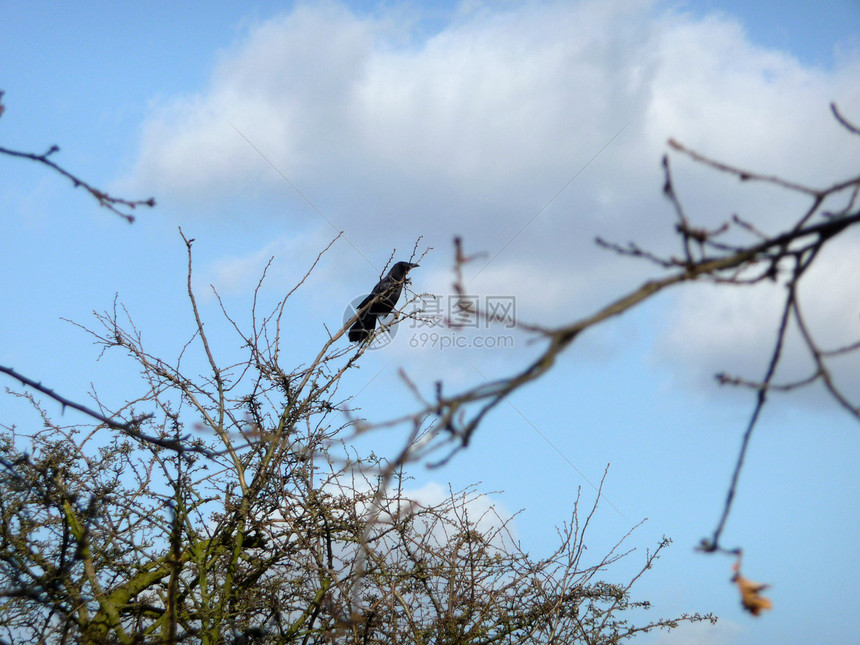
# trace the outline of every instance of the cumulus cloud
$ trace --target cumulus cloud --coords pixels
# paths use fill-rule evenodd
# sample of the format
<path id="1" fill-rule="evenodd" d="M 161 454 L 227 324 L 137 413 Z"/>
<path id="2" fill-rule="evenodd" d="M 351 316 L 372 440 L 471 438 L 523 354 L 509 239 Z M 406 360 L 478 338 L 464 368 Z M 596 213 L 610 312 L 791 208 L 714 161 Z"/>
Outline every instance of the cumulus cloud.
<path id="1" fill-rule="evenodd" d="M 487 494 L 477 493 L 472 489 L 452 494 L 451 490 L 435 482 L 430 482 L 420 488 L 403 491 L 403 497 L 419 507 L 446 507 L 453 499 L 454 505 L 446 511 L 446 515 L 451 522 L 467 520 L 472 523 L 477 531 L 490 538 L 492 546 L 501 549 L 514 545 L 518 536 L 513 515 L 504 505 Z M 441 542 L 448 538 L 441 527 L 435 527 L 436 532 L 443 531 L 433 536 Z"/>
<path id="2" fill-rule="evenodd" d="M 448 248 L 452 234 L 462 234 L 469 249 L 487 251 L 487 261 L 471 266 L 475 290 L 514 292 L 526 305 L 523 318 L 557 323 L 608 301 L 643 278 L 651 268 L 593 248 L 595 234 L 621 243 L 633 239 L 659 252 L 671 248 L 672 215 L 661 195 L 660 158 L 670 135 L 713 157 L 797 181 L 826 185 L 857 170 L 860 150 L 830 118 L 827 103 L 836 99 L 850 112 L 860 104 L 860 61 L 847 55 L 831 70 L 812 68 L 788 54 L 751 44 L 739 22 L 725 16 L 693 17 L 650 2 L 612 2 L 545 2 L 511 6 L 465 5 L 439 29 L 429 35 L 405 14 L 358 15 L 339 5 L 306 5 L 255 26 L 214 67 L 209 88 L 199 95 L 179 97 L 154 109 L 143 129 L 140 157 L 131 180 L 171 202 L 205 205 L 211 217 L 233 217 L 235 200 L 255 196 L 262 227 L 274 216 L 286 219 L 305 235 L 309 225 L 340 229 L 365 257 L 385 259 L 393 246 L 406 247 L 420 234 L 436 249 Z M 707 296 L 682 294 L 673 303 L 660 347 L 663 355 L 711 367 L 710 357 L 756 357 L 772 327 L 764 308 L 774 296 L 721 290 Z M 700 225 L 715 225 L 737 211 L 767 231 L 782 230 L 803 205 L 800 199 L 771 188 L 750 187 L 676 157 L 676 185 L 691 217 Z M 822 275 L 813 308 L 824 319 L 845 304 L 825 297 L 836 292 Z M 831 265 L 856 274 L 853 247 L 834 251 Z M 237 277 L 262 257 L 220 269 Z M 366 265 L 347 249 L 341 261 L 348 269 Z M 284 181 L 284 176 L 311 199 L 313 209 Z"/>
<path id="3" fill-rule="evenodd" d="M 157 107 L 144 126 L 141 152 L 134 180 L 154 187 L 162 194 L 189 202 L 204 200 L 210 203 L 244 190 L 250 183 L 261 183 L 268 188 L 280 181 L 248 142 L 252 142 L 280 169 L 303 181 L 309 168 L 319 169 L 333 140 L 347 144 L 338 128 L 344 125 L 344 112 L 348 110 L 350 90 L 371 45 L 369 27 L 349 13 L 332 5 L 319 9 L 299 8 L 282 18 L 259 24 L 214 68 L 210 89 L 205 94 L 178 98 Z"/>
<path id="4" fill-rule="evenodd" d="M 381 508 L 369 497 L 356 503 L 356 511 L 366 519 L 372 518 L 383 527 L 412 515 L 419 516 L 415 521 L 415 530 L 433 539 L 440 545 L 447 543 L 452 534 L 452 528 L 463 528 L 468 525 L 481 533 L 492 546 L 501 549 L 515 547 L 518 536 L 515 523 L 515 516 L 500 502 L 489 494 L 480 493 L 474 485 L 458 491 L 447 486 L 431 481 L 418 488 L 390 489 Z M 349 497 L 373 493 L 375 484 L 359 473 L 343 473 L 331 477 L 325 488 L 334 494 L 344 494 Z"/>

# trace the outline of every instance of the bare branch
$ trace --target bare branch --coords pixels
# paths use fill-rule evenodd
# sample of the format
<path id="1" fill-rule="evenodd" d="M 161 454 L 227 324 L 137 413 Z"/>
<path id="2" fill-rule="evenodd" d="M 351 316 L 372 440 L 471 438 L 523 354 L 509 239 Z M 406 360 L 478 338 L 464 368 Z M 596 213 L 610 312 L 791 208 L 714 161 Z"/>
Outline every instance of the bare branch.
<path id="1" fill-rule="evenodd" d="M 17 372 L 12 368 L 0 365 L 0 371 L 17 380 L 25 386 L 36 390 L 48 396 L 60 404 L 63 410 L 68 407 L 76 410 L 98 421 L 108 427 L 122 432 L 127 435 L 143 442 L 181 453 L 186 451 L 197 452 L 208 455 L 210 451 L 205 451 L 185 445 L 186 436 L 176 440 L 169 440 L 157 437 L 149 436 L 140 432 L 139 428 L 142 422 L 152 418 L 151 414 L 141 415 L 128 422 L 121 422 L 110 418 L 88 407 L 73 401 L 63 396 L 35 381 Z"/>
<path id="2" fill-rule="evenodd" d="M 155 201 L 153 197 L 143 200 L 129 200 L 113 196 L 93 186 L 79 177 L 66 170 L 48 157 L 59 151 L 59 146 L 53 145 L 45 153 L 39 154 L 18 151 L 0 146 L 0 153 L 13 157 L 27 159 L 47 166 L 70 180 L 75 188 L 81 187 L 97 200 L 98 204 L 122 218 L 129 223 L 134 223 L 135 217 L 132 213 L 136 208 L 145 206 L 151 208 L 155 206 Z"/>

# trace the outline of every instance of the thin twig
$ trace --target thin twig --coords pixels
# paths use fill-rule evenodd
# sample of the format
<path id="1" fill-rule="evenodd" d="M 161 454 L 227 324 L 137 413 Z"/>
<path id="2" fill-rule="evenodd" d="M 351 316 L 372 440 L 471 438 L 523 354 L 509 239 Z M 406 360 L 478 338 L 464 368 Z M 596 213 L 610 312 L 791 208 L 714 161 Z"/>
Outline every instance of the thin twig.
<path id="1" fill-rule="evenodd" d="M 129 200 L 112 196 L 106 192 L 96 188 L 87 182 L 52 161 L 49 157 L 59 151 L 59 146 L 53 145 L 43 154 L 28 153 L 9 149 L 4 147 L 0 147 L 0 154 L 31 160 L 46 165 L 70 180 L 75 188 L 80 187 L 86 190 L 98 201 L 99 205 L 106 208 L 130 223 L 134 223 L 135 217 L 130 211 L 142 206 L 155 207 L 155 201 L 153 197 L 143 200 Z"/>
<path id="2" fill-rule="evenodd" d="M 840 112 L 836 104 L 831 102 L 830 107 L 832 112 L 837 121 L 850 132 L 854 134 L 860 135 L 860 127 L 856 126 L 847 120 Z"/>

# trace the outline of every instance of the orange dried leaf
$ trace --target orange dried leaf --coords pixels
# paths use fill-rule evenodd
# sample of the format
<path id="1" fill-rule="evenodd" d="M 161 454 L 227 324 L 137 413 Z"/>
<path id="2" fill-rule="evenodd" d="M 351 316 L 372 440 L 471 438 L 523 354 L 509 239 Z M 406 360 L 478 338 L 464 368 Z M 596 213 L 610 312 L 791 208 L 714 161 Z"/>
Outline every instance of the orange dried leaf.
<path id="1" fill-rule="evenodd" d="M 762 610 L 768 609 L 772 609 L 772 603 L 770 599 L 760 595 L 762 591 L 771 585 L 757 583 L 750 580 L 737 573 L 731 580 L 737 584 L 741 594 L 742 606 L 754 616 L 758 616 Z"/>

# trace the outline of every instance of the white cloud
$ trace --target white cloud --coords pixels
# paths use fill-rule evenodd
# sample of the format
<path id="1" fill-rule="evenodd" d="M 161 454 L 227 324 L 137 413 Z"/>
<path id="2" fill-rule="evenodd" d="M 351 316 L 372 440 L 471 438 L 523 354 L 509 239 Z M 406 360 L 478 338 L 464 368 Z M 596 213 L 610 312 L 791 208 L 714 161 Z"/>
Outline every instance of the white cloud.
<path id="1" fill-rule="evenodd" d="M 180 98 L 156 109 L 144 127 L 142 149 L 135 181 L 152 186 L 160 193 L 190 201 L 214 201 L 246 188 L 248 183 L 261 182 L 270 186 L 280 180 L 242 136 L 254 143 L 278 168 L 299 179 L 306 179 L 307 166 L 316 167 L 329 151 L 329 144 L 340 139 L 338 128 L 348 107 L 351 86 L 360 75 L 360 67 L 370 44 L 369 27 L 346 12 L 331 5 L 324 8 L 299 8 L 287 16 L 257 25 L 231 53 L 224 56 L 213 72 L 210 90 L 203 96 Z"/>
<path id="2" fill-rule="evenodd" d="M 516 542 L 517 534 L 513 516 L 499 501 L 494 501 L 490 495 L 475 492 L 473 488 L 453 495 L 454 504 L 447 512 L 448 518 L 453 524 L 467 519 L 484 535 L 491 539 L 491 543 L 498 548 L 508 548 Z M 419 488 L 402 492 L 404 497 L 420 507 L 435 508 L 448 507 L 452 499 L 452 493 L 450 489 L 435 482 L 431 482 Z M 434 536 L 441 541 L 447 537 L 440 534 Z"/>
<path id="3" fill-rule="evenodd" d="M 451 236 L 460 233 L 471 251 L 485 250 L 494 259 L 475 281 L 476 290 L 512 290 L 529 306 L 519 311 L 526 320 L 559 321 L 584 314 L 635 284 L 650 268 L 593 248 L 595 234 L 621 243 L 635 239 L 650 249 L 675 251 L 671 231 L 674 216 L 661 195 L 660 157 L 670 136 L 721 160 L 804 182 L 829 183 L 857 170 L 860 150 L 830 118 L 827 104 L 835 99 L 852 115 L 860 104 L 860 62 L 845 56 L 834 71 L 810 69 L 791 56 L 752 45 L 738 23 L 722 15 L 699 19 L 646 2 L 543 2 L 497 8 L 481 4 L 465 7 L 435 35 L 416 34 L 408 15 L 359 17 L 336 5 L 307 5 L 256 26 L 215 66 L 209 90 L 198 96 L 176 98 L 153 112 L 144 129 L 140 158 L 133 181 L 171 202 L 205 205 L 214 216 L 230 218 L 236 199 L 261 199 L 260 213 L 287 214 L 289 221 L 329 228 L 265 161 L 260 153 L 305 193 L 366 257 L 383 260 L 394 246 L 409 244 L 420 234 L 447 257 Z M 665 354 L 710 370 L 713 358 L 757 358 L 773 327 L 764 306 L 775 296 L 720 290 L 706 296 L 696 288 L 678 298 L 660 347 Z M 674 156 L 676 187 L 694 221 L 711 226 L 738 212 L 769 232 L 787 228 L 803 203 L 772 188 L 749 186 Z M 846 307 L 844 294 L 821 276 L 812 309 L 825 321 Z M 836 251 L 830 262 L 846 275 L 857 274 L 852 247 Z M 244 276 L 246 263 L 223 265 L 223 275 Z M 618 136 L 595 160 L 593 155 Z"/>
<path id="4" fill-rule="evenodd" d="M 457 531 L 468 525 L 482 533 L 493 546 L 501 549 L 514 547 L 517 537 L 514 517 L 502 503 L 492 497 L 497 493 L 479 493 L 475 484 L 459 491 L 432 481 L 414 489 L 407 488 L 397 489 L 395 482 L 387 492 L 381 508 L 377 507 L 371 496 L 356 503 L 357 512 L 366 519 L 373 518 L 381 527 L 414 515 L 415 532 L 428 534 L 440 545 L 444 545 Z M 332 476 L 323 487 L 334 495 L 343 494 L 349 497 L 366 495 L 373 492 L 377 483 L 374 478 L 362 473 L 345 471 Z"/>

